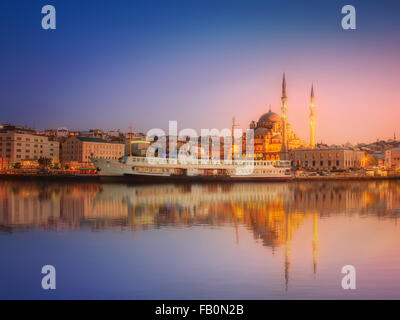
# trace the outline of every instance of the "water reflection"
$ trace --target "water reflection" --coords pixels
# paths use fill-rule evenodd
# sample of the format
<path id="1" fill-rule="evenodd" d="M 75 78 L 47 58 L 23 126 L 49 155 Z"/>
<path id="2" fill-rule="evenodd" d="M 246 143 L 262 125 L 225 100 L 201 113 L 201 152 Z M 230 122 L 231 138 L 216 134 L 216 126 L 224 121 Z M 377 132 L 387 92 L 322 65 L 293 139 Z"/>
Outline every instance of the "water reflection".
<path id="1" fill-rule="evenodd" d="M 128 227 L 132 229 L 157 228 L 170 225 L 177 226 L 206 225 L 214 226 L 243 224 L 253 231 L 256 238 L 262 239 L 265 246 L 276 247 L 285 245 L 305 219 L 313 219 L 316 230 L 319 217 L 324 218 L 334 215 L 372 215 L 388 219 L 396 219 L 400 209 L 400 183 L 391 181 L 381 182 L 347 182 L 324 183 L 320 182 L 281 184 L 257 184 L 183 185 L 156 185 L 134 186 L 119 184 L 91 184 L 25 183 L 4 180 L 0 185 L 0 224 L 2 231 L 14 232 L 32 227 L 48 229 L 75 229 L 85 226 L 90 226 L 96 231 L 114 227 Z"/>
<path id="2" fill-rule="evenodd" d="M 0 185 L 0 229 L 4 234 L 24 231 L 34 228 L 61 231 L 88 228 L 93 231 L 102 231 L 108 229 L 118 229 L 127 230 L 133 233 L 138 230 L 160 228 L 202 226 L 212 227 L 229 226 L 234 233 L 236 243 L 240 243 L 239 227 L 244 227 L 253 233 L 254 238 L 265 246 L 270 247 L 273 254 L 278 247 L 284 249 L 284 268 L 285 286 L 287 291 L 290 275 L 292 241 L 297 230 L 309 219 L 312 224 L 312 241 L 309 246 L 312 251 L 313 274 L 317 273 L 319 242 L 319 219 L 328 219 L 333 216 L 373 216 L 380 219 L 388 219 L 395 223 L 400 210 L 400 183 L 396 181 L 354 182 L 315 182 L 262 184 L 258 183 L 228 184 L 143 185 L 139 186 L 120 184 L 101 184 L 95 183 L 81 184 L 2 181 Z"/>

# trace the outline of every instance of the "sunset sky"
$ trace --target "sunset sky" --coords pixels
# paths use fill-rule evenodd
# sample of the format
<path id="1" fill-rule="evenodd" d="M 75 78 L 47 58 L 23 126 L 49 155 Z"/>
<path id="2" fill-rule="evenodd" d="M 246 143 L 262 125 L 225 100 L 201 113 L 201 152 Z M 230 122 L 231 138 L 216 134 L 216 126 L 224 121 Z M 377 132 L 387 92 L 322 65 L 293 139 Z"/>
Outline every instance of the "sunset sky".
<path id="1" fill-rule="evenodd" d="M 41 1 L 3 0 L 0 12 L 0 37 L 2 43 L 0 53 L 0 122 L 31 126 L 40 129 L 64 126 L 70 129 L 87 129 L 94 128 L 127 130 L 132 122 L 135 131 L 145 132 L 152 128 L 168 128 L 168 120 L 177 120 L 179 128 L 230 128 L 232 115 L 244 130 L 272 105 L 272 110 L 280 114 L 280 91 L 282 72 L 286 72 L 289 122 L 302 139 L 309 141 L 308 117 L 311 84 L 314 82 L 317 120 L 317 140 L 328 143 L 363 142 L 392 138 L 394 131 L 400 138 L 400 1 L 309 1 L 201 0 L 127 1 L 51 0 Z M 357 15 L 357 30 L 342 30 L 341 25 L 341 7 L 347 4 L 355 5 Z M 41 7 L 47 4 L 55 5 L 57 13 L 57 30 L 41 29 Z"/>

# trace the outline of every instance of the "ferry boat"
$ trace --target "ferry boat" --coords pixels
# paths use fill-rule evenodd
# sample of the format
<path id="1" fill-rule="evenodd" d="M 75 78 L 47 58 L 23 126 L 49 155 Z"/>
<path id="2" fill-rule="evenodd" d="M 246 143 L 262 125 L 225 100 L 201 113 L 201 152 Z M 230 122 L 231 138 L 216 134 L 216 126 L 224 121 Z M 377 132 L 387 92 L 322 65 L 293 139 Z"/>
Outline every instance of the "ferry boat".
<path id="1" fill-rule="evenodd" d="M 104 177 L 129 177 L 133 180 L 142 182 L 151 181 L 173 181 L 177 180 L 202 181 L 282 181 L 292 179 L 290 161 L 280 160 L 247 160 L 219 161 L 207 160 L 209 161 L 197 160 L 184 161 L 177 159 L 159 158 L 137 157 L 125 156 L 119 160 L 99 159 L 92 159 L 98 175 Z"/>

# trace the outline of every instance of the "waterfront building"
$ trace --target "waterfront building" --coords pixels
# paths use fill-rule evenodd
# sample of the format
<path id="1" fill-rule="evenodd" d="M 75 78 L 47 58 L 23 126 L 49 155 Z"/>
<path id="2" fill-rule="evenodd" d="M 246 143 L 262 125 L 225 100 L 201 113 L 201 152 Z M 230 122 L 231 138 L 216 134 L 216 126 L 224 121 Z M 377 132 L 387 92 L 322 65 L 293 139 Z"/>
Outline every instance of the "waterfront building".
<path id="1" fill-rule="evenodd" d="M 125 155 L 129 155 L 131 154 L 135 156 L 146 156 L 147 148 L 151 145 L 151 141 L 147 141 L 146 135 L 141 133 L 136 133 L 131 135 L 131 137 L 128 136 L 125 140 Z"/>
<path id="2" fill-rule="evenodd" d="M 284 160 L 288 159 L 288 154 L 289 150 L 308 147 L 308 144 L 301 140 L 298 135 L 293 132 L 291 126 L 288 122 L 287 110 L 288 108 L 287 102 L 286 81 L 284 74 L 282 84 L 282 94 L 281 99 L 282 103 L 281 110 L 281 116 L 272 111 L 270 107 L 268 112 L 260 116 L 258 121 L 252 121 L 250 124 L 250 129 L 254 129 L 254 153 L 255 159 L 278 160 Z M 312 89 L 312 103 L 313 105 L 314 93 Z M 241 150 L 246 150 L 244 143 Z"/>
<path id="3" fill-rule="evenodd" d="M 16 164 L 28 161 L 36 161 L 42 158 L 47 158 L 54 164 L 59 162 L 59 143 L 46 136 L 38 135 L 34 129 L 10 125 L 2 125 L 0 128 L 0 154 L 1 158 L 0 165 L 1 168 L 6 168 Z"/>
<path id="4" fill-rule="evenodd" d="M 73 135 L 76 135 L 84 137 L 94 138 L 105 139 L 107 136 L 107 134 L 100 129 L 92 129 L 88 130 L 78 131 Z"/>
<path id="5" fill-rule="evenodd" d="M 118 138 L 122 136 L 124 134 L 119 131 L 121 130 L 111 130 L 107 132 L 107 136 L 110 137 Z"/>
<path id="6" fill-rule="evenodd" d="M 99 138 L 95 138 L 78 136 L 71 136 L 65 140 L 62 144 L 61 161 L 64 163 L 72 162 L 87 163 L 91 163 L 90 157 L 91 158 L 112 159 L 116 160 L 123 156 L 124 156 L 124 151 L 125 145 L 121 143 L 115 143 L 104 140 Z"/>
<path id="7" fill-rule="evenodd" d="M 322 170 L 345 170 L 353 168 L 355 169 L 365 167 L 367 161 L 366 152 L 357 149 L 343 148 L 328 148 L 324 149 L 320 148 L 315 149 L 307 148 L 305 149 L 298 149 L 290 151 L 290 157 L 296 167 L 301 169 Z"/>
<path id="8" fill-rule="evenodd" d="M 55 137 L 57 139 L 61 138 L 66 137 L 69 135 L 69 131 L 67 128 L 63 127 L 60 127 L 56 129 L 46 129 L 43 131 L 37 133 L 40 135 L 51 137 Z"/>
<path id="9" fill-rule="evenodd" d="M 393 148 L 385 151 L 385 164 L 386 168 L 390 169 L 394 169 L 400 167 L 400 147 L 398 148 Z"/>
<path id="10" fill-rule="evenodd" d="M 376 159 L 376 165 L 379 167 L 384 167 L 385 165 L 385 153 L 374 153 L 368 156 L 370 156 L 371 157 L 375 159 Z"/>

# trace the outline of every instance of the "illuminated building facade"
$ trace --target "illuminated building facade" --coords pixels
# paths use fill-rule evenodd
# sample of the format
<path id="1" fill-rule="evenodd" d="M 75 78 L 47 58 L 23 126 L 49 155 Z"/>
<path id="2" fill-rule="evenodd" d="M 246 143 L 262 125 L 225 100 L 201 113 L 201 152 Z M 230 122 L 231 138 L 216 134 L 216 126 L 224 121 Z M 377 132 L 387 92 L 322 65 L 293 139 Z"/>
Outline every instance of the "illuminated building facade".
<path id="1" fill-rule="evenodd" d="M 116 160 L 123 156 L 124 156 L 125 145 L 121 143 L 113 143 L 99 138 L 95 138 L 76 136 L 71 136 L 62 143 L 61 161 L 65 163 L 72 162 L 87 163 L 91 163 L 90 157 L 91 158 L 112 159 Z"/>
<path id="2" fill-rule="evenodd" d="M 270 107 L 269 111 L 261 116 L 258 121 L 252 121 L 250 125 L 250 129 L 254 129 L 254 151 L 255 159 L 278 160 L 285 160 L 289 159 L 289 150 L 308 147 L 307 143 L 301 140 L 292 130 L 288 121 L 287 111 L 288 107 L 287 103 L 286 80 L 284 74 L 282 84 L 282 94 L 281 99 L 282 103 L 281 110 L 281 116 L 273 112 Z M 243 150 L 245 150 L 245 146 L 243 146 Z"/>
<path id="3" fill-rule="evenodd" d="M 387 150 L 385 153 L 385 163 L 387 168 L 390 169 L 396 168 L 400 167 L 400 148 L 394 148 Z"/>
<path id="4" fill-rule="evenodd" d="M 354 168 L 361 168 L 366 166 L 367 159 L 366 154 L 364 151 L 354 149 L 338 148 L 331 148 L 323 149 L 299 149 L 290 151 L 290 156 L 292 160 L 294 160 L 296 166 L 301 169 L 324 170 L 344 170 Z"/>
<path id="5" fill-rule="evenodd" d="M 38 135 L 35 130 L 23 127 L 8 125 L 3 125 L 0 129 L 0 157 L 1 155 L 0 167 L 5 168 L 17 163 L 21 163 L 24 161 L 37 160 L 41 158 L 45 158 L 49 159 L 54 163 L 59 163 L 59 143 L 50 139 L 47 137 Z"/>
<path id="6" fill-rule="evenodd" d="M 146 156 L 146 154 L 147 150 L 151 143 L 152 142 L 148 141 L 146 135 L 140 133 L 136 133 L 131 135 L 131 137 L 130 138 L 129 133 L 125 139 L 125 155 L 128 155 L 127 156 L 131 154 L 134 156 Z"/>

